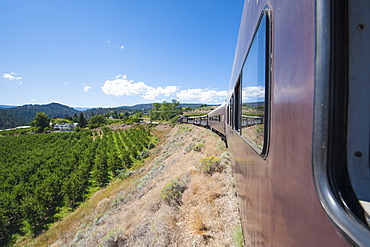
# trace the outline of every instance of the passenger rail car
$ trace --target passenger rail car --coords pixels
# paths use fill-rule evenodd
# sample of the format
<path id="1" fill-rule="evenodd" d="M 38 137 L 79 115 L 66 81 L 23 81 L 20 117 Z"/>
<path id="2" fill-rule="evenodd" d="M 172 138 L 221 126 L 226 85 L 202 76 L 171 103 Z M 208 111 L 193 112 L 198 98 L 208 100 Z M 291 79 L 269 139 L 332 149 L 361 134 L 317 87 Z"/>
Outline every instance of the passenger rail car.
<path id="1" fill-rule="evenodd" d="M 226 144 L 227 146 L 226 137 L 225 125 L 226 119 L 226 104 L 222 104 L 222 105 L 218 107 L 212 111 L 208 114 L 208 127 L 213 131 L 219 135 Z"/>
<path id="2" fill-rule="evenodd" d="M 370 212 L 370 179 L 369 156 L 370 128 L 370 40 L 370 0 L 322 0 L 310 1 L 276 0 L 264 1 L 249 0 L 245 2 L 226 103 L 209 113 L 207 120 L 208 127 L 226 138 L 232 158 L 244 235 L 247 246 L 370 246 L 369 216 Z M 181 122 L 202 125 L 201 117 L 183 117 Z"/>
<path id="3" fill-rule="evenodd" d="M 178 122 L 181 123 L 188 123 L 188 117 L 186 116 L 181 116 L 178 118 Z"/>
<path id="4" fill-rule="evenodd" d="M 181 116 L 178 118 L 178 122 L 181 123 L 186 123 L 193 124 L 201 126 L 208 127 L 208 115 L 203 115 L 205 116 Z"/>
<path id="5" fill-rule="evenodd" d="M 259 246 L 344 246 L 348 245 L 370 246 L 370 235 L 368 221 L 370 194 L 369 145 L 370 91 L 370 0 L 321 0 L 311 1 L 275 0 L 263 1 L 249 0 L 245 1 L 227 99 L 224 107 L 226 116 L 225 132 L 232 157 L 243 229 L 246 245 Z M 215 124 L 214 117 L 208 123 L 222 132 L 224 127 Z"/>

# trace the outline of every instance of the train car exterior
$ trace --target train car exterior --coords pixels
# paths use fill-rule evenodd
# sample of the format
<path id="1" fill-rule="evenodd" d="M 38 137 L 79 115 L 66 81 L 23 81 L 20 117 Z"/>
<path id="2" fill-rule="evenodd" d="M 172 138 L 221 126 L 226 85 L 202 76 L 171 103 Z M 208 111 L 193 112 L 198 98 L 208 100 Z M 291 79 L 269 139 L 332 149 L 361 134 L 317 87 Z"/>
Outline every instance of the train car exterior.
<path id="1" fill-rule="evenodd" d="M 188 123 L 188 116 L 179 116 L 178 121 L 180 123 Z"/>
<path id="2" fill-rule="evenodd" d="M 208 127 L 208 116 L 206 115 L 202 115 L 204 116 L 200 116 L 188 117 L 188 123 L 189 123 L 202 126 L 207 127 Z"/>
<path id="3" fill-rule="evenodd" d="M 200 119 L 200 125 L 202 125 L 204 127 L 208 127 L 208 115 L 203 115 L 205 116 L 201 116 Z"/>
<path id="4" fill-rule="evenodd" d="M 194 117 L 194 124 L 197 125 L 201 125 L 201 118 L 199 117 Z"/>
<path id="5" fill-rule="evenodd" d="M 369 180 L 369 97 L 363 92 L 370 92 L 369 59 L 370 1 L 350 0 L 307 1 L 276 0 L 262 1 L 249 0 L 244 2 L 244 7 L 225 109 L 227 114 L 225 129 L 231 155 L 234 161 L 233 165 L 242 221 L 242 227 L 247 246 L 345 246 L 349 245 L 370 246 L 370 239 L 366 207 L 370 199 Z M 211 113 L 209 125 L 216 130 L 215 122 Z"/>
<path id="6" fill-rule="evenodd" d="M 188 117 L 187 119 L 187 123 L 191 124 L 195 124 L 195 119 L 197 118 L 193 117 Z"/>
<path id="7" fill-rule="evenodd" d="M 212 111 L 208 114 L 208 124 L 210 129 L 216 132 L 224 137 L 226 136 L 225 134 L 225 130 L 226 110 L 226 105 L 225 103 L 223 104 Z"/>

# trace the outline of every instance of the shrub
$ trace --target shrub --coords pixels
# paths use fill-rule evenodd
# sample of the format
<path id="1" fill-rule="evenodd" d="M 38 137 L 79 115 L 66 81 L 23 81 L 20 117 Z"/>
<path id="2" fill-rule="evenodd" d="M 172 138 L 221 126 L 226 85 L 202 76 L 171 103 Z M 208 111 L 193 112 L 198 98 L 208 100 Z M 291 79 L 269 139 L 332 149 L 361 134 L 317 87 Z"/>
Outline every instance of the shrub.
<path id="1" fill-rule="evenodd" d="M 123 236 L 125 229 L 123 228 L 119 229 L 116 229 L 112 230 L 109 232 L 107 234 L 102 240 L 100 246 L 108 247 L 123 246 L 125 245 L 125 239 Z"/>
<path id="2" fill-rule="evenodd" d="M 205 145 L 203 144 L 198 144 L 193 146 L 193 150 L 199 152 L 203 149 Z"/>
<path id="3" fill-rule="evenodd" d="M 201 172 L 212 175 L 213 173 L 217 172 L 221 172 L 224 170 L 225 166 L 221 164 L 220 158 L 218 158 L 213 155 L 201 159 L 197 164 L 196 166 Z"/>
<path id="4" fill-rule="evenodd" d="M 225 164 L 226 165 L 230 165 L 231 163 L 231 158 L 229 153 L 227 152 L 225 152 L 220 155 L 221 162 Z"/>
<path id="5" fill-rule="evenodd" d="M 140 159 L 144 159 L 149 157 L 149 152 L 144 150 L 145 151 L 140 152 L 140 156 L 139 154 Z"/>
<path id="6" fill-rule="evenodd" d="M 151 149 L 155 147 L 155 144 L 151 142 L 148 144 L 148 149 Z"/>
<path id="7" fill-rule="evenodd" d="M 185 152 L 187 153 L 191 151 L 193 148 L 194 144 L 193 143 L 189 143 L 185 148 Z"/>
<path id="8" fill-rule="evenodd" d="M 187 184 L 183 181 L 177 178 L 178 179 L 173 180 L 167 185 L 164 187 L 161 193 L 162 198 L 167 205 L 172 206 L 181 206 L 182 203 L 181 198 L 183 193 L 187 188 Z"/>
<path id="9" fill-rule="evenodd" d="M 185 125 L 181 127 L 181 129 L 176 133 L 179 134 L 183 132 L 192 131 L 194 127 L 191 125 Z"/>
<path id="10" fill-rule="evenodd" d="M 84 236 L 83 230 L 81 230 L 77 232 L 73 241 L 74 242 L 76 243 L 85 237 Z"/>

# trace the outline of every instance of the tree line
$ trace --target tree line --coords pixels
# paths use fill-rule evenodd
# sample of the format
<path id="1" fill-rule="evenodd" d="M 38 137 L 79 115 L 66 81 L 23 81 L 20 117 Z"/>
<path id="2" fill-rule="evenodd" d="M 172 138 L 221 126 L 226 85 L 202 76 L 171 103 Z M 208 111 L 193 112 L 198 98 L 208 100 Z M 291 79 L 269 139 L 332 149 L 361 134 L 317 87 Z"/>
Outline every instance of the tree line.
<path id="1" fill-rule="evenodd" d="M 76 113 L 73 117 L 65 116 L 65 119 L 70 121 L 77 122 L 80 128 L 84 128 L 88 126 L 91 129 L 96 128 L 102 126 L 106 124 L 106 119 L 110 117 L 123 120 L 125 122 L 133 123 L 134 122 L 140 122 L 141 118 L 143 117 L 142 113 L 138 112 L 130 116 L 128 112 L 118 114 L 117 110 L 103 115 L 94 115 L 87 121 L 83 113 L 81 111 L 77 117 Z M 164 101 L 161 103 L 153 103 L 153 108 L 149 111 L 149 116 L 152 121 L 158 120 L 167 121 L 173 120 L 173 121 L 177 120 L 177 117 L 183 113 L 183 109 L 179 106 L 179 102 L 175 100 L 172 100 L 172 103 Z M 50 120 L 45 113 L 40 112 L 36 114 L 33 123 L 31 124 L 37 128 L 37 132 L 40 133 L 44 131 L 49 126 Z"/>
<path id="2" fill-rule="evenodd" d="M 151 120 L 163 120 L 167 121 L 176 119 L 177 121 L 177 117 L 182 114 L 182 108 L 178 106 L 180 104 L 177 100 L 172 100 L 172 103 L 171 103 L 164 101 L 161 103 L 153 103 L 153 108 L 150 112 L 149 115 Z"/>

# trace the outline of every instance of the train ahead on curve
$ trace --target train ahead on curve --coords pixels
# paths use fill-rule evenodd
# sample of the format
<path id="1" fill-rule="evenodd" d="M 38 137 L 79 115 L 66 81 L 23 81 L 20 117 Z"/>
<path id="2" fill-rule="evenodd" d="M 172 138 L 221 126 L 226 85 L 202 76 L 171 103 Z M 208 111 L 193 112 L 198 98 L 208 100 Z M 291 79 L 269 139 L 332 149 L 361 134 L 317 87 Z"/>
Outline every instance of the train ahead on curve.
<path id="1" fill-rule="evenodd" d="M 369 216 L 370 210 L 370 178 L 369 161 L 370 119 L 370 0 L 304 0 L 300 1 L 286 0 L 245 0 L 227 98 L 225 103 L 205 116 L 197 117 L 181 117 L 178 121 L 206 126 L 218 133 L 226 140 L 232 157 L 244 237 L 246 246 L 370 246 Z"/>

